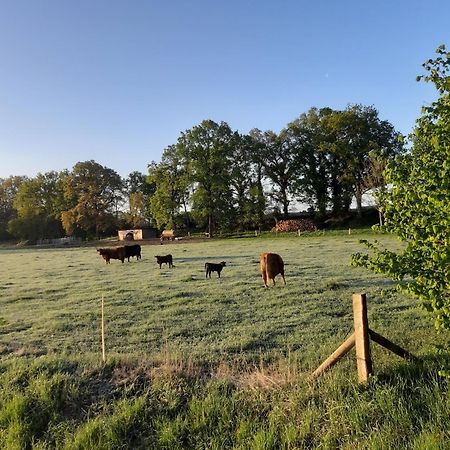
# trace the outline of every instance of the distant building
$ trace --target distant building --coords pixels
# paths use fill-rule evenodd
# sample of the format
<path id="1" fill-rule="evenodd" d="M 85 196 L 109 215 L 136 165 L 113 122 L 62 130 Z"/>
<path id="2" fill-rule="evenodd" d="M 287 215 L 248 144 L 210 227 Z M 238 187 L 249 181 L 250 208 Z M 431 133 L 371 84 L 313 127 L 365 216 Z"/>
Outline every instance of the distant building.
<path id="1" fill-rule="evenodd" d="M 155 228 L 140 228 L 142 229 L 120 230 L 118 232 L 119 241 L 128 240 L 140 240 L 154 238 L 158 237 L 158 230 Z"/>

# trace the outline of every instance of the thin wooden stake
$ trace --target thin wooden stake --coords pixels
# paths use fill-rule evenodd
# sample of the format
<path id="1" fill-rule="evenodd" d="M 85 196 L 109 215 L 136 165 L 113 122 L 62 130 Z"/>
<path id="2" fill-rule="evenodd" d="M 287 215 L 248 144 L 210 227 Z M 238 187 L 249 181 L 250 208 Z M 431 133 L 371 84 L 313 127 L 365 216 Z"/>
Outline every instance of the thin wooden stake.
<path id="1" fill-rule="evenodd" d="M 102 354 L 102 358 L 103 362 L 106 362 L 106 358 L 105 341 L 105 336 L 104 317 L 104 297 L 102 294 L 101 309 L 101 334 Z"/>
<path id="2" fill-rule="evenodd" d="M 358 379 L 360 383 L 365 383 L 370 375 L 372 374 L 372 363 L 370 351 L 369 329 L 368 324 L 367 311 L 366 294 L 353 294 L 352 298 L 353 300 L 354 325 L 355 333 L 355 342 L 357 363 Z"/>
<path id="3" fill-rule="evenodd" d="M 320 366 L 311 374 L 311 378 L 316 378 L 323 374 L 323 373 L 330 368 L 346 355 L 355 345 L 355 334 L 353 333 L 350 337 L 345 340 Z"/>

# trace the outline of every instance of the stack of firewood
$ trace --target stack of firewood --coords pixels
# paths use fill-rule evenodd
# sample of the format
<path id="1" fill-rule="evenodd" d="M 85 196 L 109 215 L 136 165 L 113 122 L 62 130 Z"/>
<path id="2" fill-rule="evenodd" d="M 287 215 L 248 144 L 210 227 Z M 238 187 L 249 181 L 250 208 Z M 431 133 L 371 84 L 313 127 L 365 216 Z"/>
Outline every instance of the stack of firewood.
<path id="1" fill-rule="evenodd" d="M 313 221 L 308 219 L 291 219 L 289 220 L 283 220 L 278 222 L 275 227 L 272 228 L 271 232 L 291 232 L 316 231 L 317 228 Z"/>

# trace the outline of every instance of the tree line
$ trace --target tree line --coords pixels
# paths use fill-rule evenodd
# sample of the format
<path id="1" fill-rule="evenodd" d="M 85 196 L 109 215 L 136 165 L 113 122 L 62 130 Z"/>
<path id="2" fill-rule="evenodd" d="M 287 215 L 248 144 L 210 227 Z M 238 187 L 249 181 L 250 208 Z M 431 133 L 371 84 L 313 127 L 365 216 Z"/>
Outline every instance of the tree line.
<path id="1" fill-rule="evenodd" d="M 260 229 L 269 211 L 279 217 L 287 217 L 293 202 L 300 202 L 308 206 L 311 215 L 322 220 L 327 215 L 339 216 L 348 212 L 354 198 L 360 215 L 363 193 L 383 186 L 382 171 L 386 164 L 404 153 L 403 137 L 387 120 L 381 120 L 374 106 L 349 105 L 345 110 L 321 109 L 313 108 L 302 114 L 278 133 L 254 129 L 245 135 L 233 130 L 227 123 L 207 120 L 181 133 L 176 142 L 165 149 L 160 162 L 150 162 L 147 175 L 136 171 L 123 180 L 117 172 L 94 161 L 79 162 L 70 170 L 40 174 L 33 178 L 14 176 L 0 180 L 0 239 L 15 238 L 33 240 L 69 235 L 91 238 L 115 232 L 118 227 L 129 228 L 152 224 L 160 228 L 202 229 L 212 234 L 219 230 Z"/>

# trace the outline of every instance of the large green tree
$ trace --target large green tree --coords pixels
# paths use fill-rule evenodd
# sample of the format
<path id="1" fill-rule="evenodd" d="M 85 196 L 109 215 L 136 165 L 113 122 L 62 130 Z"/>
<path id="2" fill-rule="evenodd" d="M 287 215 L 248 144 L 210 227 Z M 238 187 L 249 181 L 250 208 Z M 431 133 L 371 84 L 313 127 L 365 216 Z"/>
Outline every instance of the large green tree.
<path id="1" fill-rule="evenodd" d="M 250 190 L 250 196 L 252 204 L 253 205 L 250 210 L 250 218 L 257 228 L 261 228 L 264 220 L 267 204 L 263 183 L 264 177 L 263 169 L 264 147 L 264 141 L 261 137 L 261 131 L 255 128 L 250 131 L 248 136 L 251 141 L 251 145 L 249 157 L 252 164 L 252 170 L 253 178 Z"/>
<path id="2" fill-rule="evenodd" d="M 328 149 L 330 153 L 331 183 L 333 208 L 335 212 L 348 210 L 353 195 L 356 200 L 358 215 L 361 215 L 363 194 L 369 190 L 378 187 L 372 184 L 375 179 L 372 175 L 377 158 L 392 159 L 403 151 L 403 141 L 400 134 L 396 132 L 392 124 L 379 118 L 378 112 L 373 106 L 351 105 L 343 111 L 335 111 L 327 117 L 326 123 L 330 140 Z"/>
<path id="3" fill-rule="evenodd" d="M 317 213 L 321 217 L 325 216 L 329 200 L 330 176 L 330 163 L 328 149 L 328 137 L 325 119 L 333 112 L 330 108 L 324 108 L 319 110 L 316 108 L 312 108 L 306 113 L 301 115 L 286 126 L 285 133 L 289 138 L 291 146 L 296 148 L 297 166 L 297 177 L 295 181 L 295 190 L 299 200 L 309 205 L 310 209 Z"/>
<path id="4" fill-rule="evenodd" d="M 262 173 L 270 182 L 270 187 L 268 194 L 275 204 L 281 206 L 283 215 L 287 218 L 289 211 L 289 206 L 293 197 L 297 191 L 300 165 L 299 150 L 298 142 L 293 142 L 289 128 L 283 130 L 278 134 L 270 130 L 263 133 L 258 133 L 254 129 L 252 136 L 260 145 L 259 153 L 262 166 Z"/>
<path id="5" fill-rule="evenodd" d="M 7 232 L 8 222 L 17 216 L 17 213 L 14 207 L 14 201 L 20 186 L 27 178 L 23 176 L 12 176 L 4 179 L 0 178 L 0 240 L 11 238 L 11 234 Z"/>
<path id="6" fill-rule="evenodd" d="M 8 225 L 8 229 L 11 234 L 17 237 L 33 241 L 40 239 L 59 237 L 63 235 L 64 231 L 61 222 L 61 215 L 66 206 L 63 190 L 63 180 L 67 173 L 51 171 L 43 174 L 39 173 L 35 178 L 25 180 L 21 183 L 14 200 L 14 207 L 17 212 L 17 217 L 9 221 Z"/>
<path id="7" fill-rule="evenodd" d="M 67 234 L 74 234 L 78 230 L 89 236 L 99 237 L 102 232 L 113 229 L 116 225 L 119 207 L 123 200 L 124 183 L 120 176 L 112 169 L 105 167 L 94 161 L 77 162 L 72 171 L 64 180 L 64 194 L 67 201 L 74 206 L 62 213 L 63 226 Z"/>
<path id="8" fill-rule="evenodd" d="M 176 219 L 183 208 L 187 218 L 188 181 L 186 163 L 182 155 L 176 145 L 171 145 L 164 150 L 160 164 L 153 162 L 148 166 L 148 182 L 155 186 L 155 191 L 150 200 L 150 205 L 151 213 L 156 220 L 158 228 L 176 229 L 179 225 Z"/>
<path id="9" fill-rule="evenodd" d="M 437 58 L 428 60 L 424 65 L 427 74 L 418 78 L 434 84 L 438 93 L 438 99 L 424 108 L 413 135 L 413 146 L 410 153 L 402 157 L 397 157 L 394 163 L 390 163 L 385 171 L 386 181 L 391 188 L 380 195 L 379 201 L 384 209 L 386 230 L 395 234 L 406 244 L 401 252 L 393 252 L 382 248 L 376 243 L 365 242 L 373 252 L 369 254 L 359 253 L 353 256 L 353 263 L 388 275 L 399 281 L 398 288 L 418 298 L 426 309 L 434 313 L 436 319 L 435 324 L 438 329 L 450 330 L 450 79 L 450 54 L 442 45 L 437 51 Z"/>
<path id="10" fill-rule="evenodd" d="M 262 189 L 261 176 L 262 178 L 261 170 L 262 166 L 259 160 L 258 147 L 250 135 L 242 135 L 236 132 L 233 135 L 229 169 L 230 175 L 230 185 L 233 195 L 235 215 L 235 225 L 239 230 L 260 228 L 263 219 L 265 206 L 265 201 Z"/>
<path id="11" fill-rule="evenodd" d="M 149 182 L 148 177 L 139 171 L 135 171 L 130 173 L 125 182 L 126 188 L 126 193 L 128 197 L 128 212 L 125 213 L 126 222 L 132 227 L 137 227 L 150 224 L 153 222 L 153 218 L 150 207 L 150 200 L 156 189 L 156 187 L 154 183 Z"/>
<path id="12" fill-rule="evenodd" d="M 232 226 L 234 216 L 232 192 L 230 186 L 230 160 L 232 151 L 233 133 L 228 124 L 224 122 L 218 123 L 211 120 L 205 120 L 200 124 L 182 133 L 177 143 L 177 148 L 185 160 L 189 178 L 192 188 L 192 212 L 198 220 L 205 223 L 210 236 L 219 228 L 228 228 Z"/>

